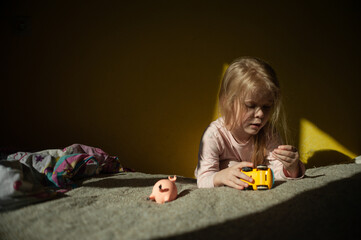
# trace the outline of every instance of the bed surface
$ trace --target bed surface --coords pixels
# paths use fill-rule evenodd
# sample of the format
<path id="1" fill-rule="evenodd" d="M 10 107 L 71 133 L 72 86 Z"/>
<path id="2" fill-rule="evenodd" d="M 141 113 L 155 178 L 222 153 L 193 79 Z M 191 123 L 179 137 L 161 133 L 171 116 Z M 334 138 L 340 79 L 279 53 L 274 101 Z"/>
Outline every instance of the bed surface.
<path id="1" fill-rule="evenodd" d="M 178 176 L 176 183 L 179 195 L 176 200 L 165 204 L 159 204 L 145 199 L 150 195 L 153 185 L 159 180 L 168 176 L 131 172 L 98 176 L 78 182 L 81 186 L 66 193 L 64 197 L 0 213 L 0 239 L 148 239 L 223 239 L 227 238 L 248 239 L 290 239 L 292 235 L 297 239 L 314 238 L 329 236 L 333 239 L 349 239 L 361 235 L 359 223 L 361 211 L 361 164 L 341 164 L 336 165 L 307 169 L 305 178 L 300 180 L 292 180 L 284 182 L 276 182 L 273 189 L 265 191 L 239 191 L 226 187 L 210 189 L 197 189 L 195 180 Z"/>

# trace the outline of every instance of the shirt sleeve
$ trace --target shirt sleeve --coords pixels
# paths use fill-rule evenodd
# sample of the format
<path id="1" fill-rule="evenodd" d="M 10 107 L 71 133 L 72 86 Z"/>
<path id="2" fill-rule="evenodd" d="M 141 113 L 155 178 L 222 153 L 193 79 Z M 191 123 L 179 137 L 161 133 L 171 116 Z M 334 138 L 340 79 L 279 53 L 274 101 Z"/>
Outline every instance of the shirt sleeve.
<path id="1" fill-rule="evenodd" d="M 210 188 L 214 187 L 214 181 L 213 183 L 214 176 L 219 170 L 219 166 L 220 154 L 222 150 L 220 139 L 212 128 L 208 128 L 203 135 L 201 141 L 199 149 L 198 158 L 198 163 L 197 167 L 195 171 L 195 175 L 197 179 L 197 186 L 200 188 Z"/>

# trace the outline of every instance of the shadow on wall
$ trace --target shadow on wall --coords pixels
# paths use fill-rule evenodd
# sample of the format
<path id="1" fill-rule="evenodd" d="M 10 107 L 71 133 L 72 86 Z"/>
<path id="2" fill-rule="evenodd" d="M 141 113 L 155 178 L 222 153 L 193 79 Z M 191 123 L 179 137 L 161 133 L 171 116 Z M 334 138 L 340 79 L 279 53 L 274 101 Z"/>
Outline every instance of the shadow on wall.
<path id="1" fill-rule="evenodd" d="M 313 156 L 308 159 L 307 164 L 305 164 L 306 168 L 318 167 L 331 165 L 340 164 L 353 163 L 354 159 L 338 151 L 334 150 L 319 150 L 321 151 L 316 151 L 313 155 Z"/>
<path id="2" fill-rule="evenodd" d="M 334 239 L 354 239 L 359 238 L 361 231 L 359 224 L 359 217 L 361 213 L 361 194 L 354 191 L 360 188 L 361 174 L 356 174 L 353 177 L 330 183 L 324 187 L 307 191 L 298 195 L 286 202 L 282 203 L 262 212 L 225 222 L 225 223 L 209 227 L 196 231 L 168 238 L 166 239 L 272 239 L 324 239 L 327 237 Z"/>

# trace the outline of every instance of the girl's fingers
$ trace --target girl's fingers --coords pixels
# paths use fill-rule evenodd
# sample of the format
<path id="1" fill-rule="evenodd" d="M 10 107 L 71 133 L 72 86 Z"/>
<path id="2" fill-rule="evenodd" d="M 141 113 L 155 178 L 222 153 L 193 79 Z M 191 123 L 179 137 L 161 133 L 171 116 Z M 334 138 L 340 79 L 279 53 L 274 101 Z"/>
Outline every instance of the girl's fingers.
<path id="1" fill-rule="evenodd" d="M 233 180 L 233 183 L 239 187 L 239 189 L 243 189 L 248 187 L 249 184 L 237 178 Z"/>
<path id="2" fill-rule="evenodd" d="M 292 160 L 292 158 L 282 155 L 276 154 L 274 154 L 275 158 L 282 162 L 285 162 L 290 163 Z"/>
<path id="3" fill-rule="evenodd" d="M 226 183 L 226 185 L 236 189 L 241 190 L 247 187 L 248 187 L 248 183 L 245 182 L 240 180 L 239 178 L 235 177 L 231 179 L 229 179 Z"/>
<path id="4" fill-rule="evenodd" d="M 279 160 L 283 162 L 285 162 L 289 163 L 293 161 L 296 157 L 296 156 L 293 152 L 285 153 L 284 152 L 280 153 L 278 151 L 274 151 L 273 154 L 274 157 Z"/>
<path id="5" fill-rule="evenodd" d="M 232 179 L 232 180 L 234 183 L 243 187 L 248 187 L 249 184 L 243 181 L 242 180 L 242 179 L 248 182 L 253 183 L 254 183 L 254 179 L 250 177 L 244 173 L 241 172 L 239 168 L 234 174 L 235 178 Z"/>
<path id="6" fill-rule="evenodd" d="M 298 149 L 295 147 L 291 145 L 281 145 L 277 147 L 279 148 L 278 149 L 286 150 L 294 152 L 298 152 Z"/>
<path id="7" fill-rule="evenodd" d="M 236 189 L 241 190 L 246 188 L 250 185 L 246 182 L 254 183 L 254 179 L 243 173 L 241 170 L 244 167 L 252 167 L 253 169 L 253 163 L 249 162 L 242 162 L 238 164 L 230 168 L 232 168 L 229 173 L 231 174 L 225 182 L 225 185 L 229 186 Z"/>
<path id="8" fill-rule="evenodd" d="M 240 178 L 245 180 L 251 183 L 255 182 L 254 181 L 254 179 L 243 173 L 239 174 L 241 175 Z M 248 187 L 248 184 L 247 185 Z"/>
<path id="9" fill-rule="evenodd" d="M 243 190 L 245 188 L 242 186 L 237 184 L 232 181 L 229 181 L 227 185 L 230 187 L 240 190 Z"/>
<path id="10" fill-rule="evenodd" d="M 276 155 L 281 156 L 292 158 L 294 158 L 295 157 L 297 152 L 291 151 L 292 150 L 287 150 L 275 149 L 274 152 Z"/>
<path id="11" fill-rule="evenodd" d="M 242 164 L 241 168 L 237 168 L 235 172 L 234 171 L 234 176 L 238 179 L 243 179 L 247 181 L 252 183 L 254 182 L 253 178 L 249 177 L 249 176 L 242 172 L 241 171 L 242 168 L 244 167 L 253 167 L 253 164 L 249 162 L 244 162 L 244 164 Z M 243 182 L 242 180 L 241 182 Z"/>
<path id="12" fill-rule="evenodd" d="M 291 164 L 290 163 L 294 162 L 299 159 L 299 154 L 297 148 L 294 147 L 289 145 L 281 145 L 281 146 L 273 151 L 273 156 L 277 159 L 283 162 L 287 163 Z"/>

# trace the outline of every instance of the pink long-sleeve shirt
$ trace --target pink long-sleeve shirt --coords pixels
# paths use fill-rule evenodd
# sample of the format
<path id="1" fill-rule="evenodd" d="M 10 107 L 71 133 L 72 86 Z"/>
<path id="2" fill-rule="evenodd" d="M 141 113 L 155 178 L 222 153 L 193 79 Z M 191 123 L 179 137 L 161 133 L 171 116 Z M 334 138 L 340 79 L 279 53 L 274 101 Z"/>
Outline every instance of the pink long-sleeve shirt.
<path id="1" fill-rule="evenodd" d="M 213 179 L 216 173 L 223 169 L 230 167 L 240 162 L 244 161 L 251 162 L 251 160 L 253 149 L 253 142 L 249 140 L 246 144 L 241 144 L 236 141 L 230 131 L 225 128 L 223 118 L 218 118 L 216 121 L 212 122 L 203 134 L 199 149 L 198 158 L 198 164 L 195 173 L 197 180 L 197 184 L 199 188 L 209 188 L 214 187 Z M 272 156 L 272 151 L 282 143 L 279 138 L 276 137 L 267 144 L 267 150 L 268 154 L 266 160 L 268 167 L 272 169 L 274 173 L 275 180 L 289 179 L 291 178 L 286 177 L 283 170 L 283 164 Z M 304 176 L 305 168 L 301 161 L 300 163 L 301 178 Z"/>

